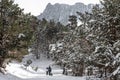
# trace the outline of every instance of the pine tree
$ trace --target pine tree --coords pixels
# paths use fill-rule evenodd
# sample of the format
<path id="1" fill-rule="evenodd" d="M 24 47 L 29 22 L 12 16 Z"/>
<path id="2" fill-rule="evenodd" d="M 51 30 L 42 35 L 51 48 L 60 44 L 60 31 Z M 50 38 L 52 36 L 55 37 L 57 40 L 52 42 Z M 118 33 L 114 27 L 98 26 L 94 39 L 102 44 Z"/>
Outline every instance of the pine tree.
<path id="1" fill-rule="evenodd" d="M 92 42 L 96 42 L 94 44 L 96 48 L 95 52 L 90 56 L 94 56 L 91 58 L 93 62 L 93 65 L 98 67 L 103 70 L 104 70 L 103 73 L 104 73 L 108 76 L 106 73 L 109 73 L 111 77 L 111 80 L 113 77 L 113 80 L 117 80 L 118 77 L 115 76 L 119 75 L 117 73 L 113 75 L 114 71 L 116 71 L 118 69 L 119 65 L 115 65 L 114 63 L 115 61 L 115 57 L 120 53 L 115 51 L 117 50 L 114 49 L 115 46 L 113 45 L 120 40 L 119 35 L 120 25 L 119 21 L 120 17 L 119 19 L 120 14 L 119 9 L 120 11 L 119 6 L 120 6 L 119 3 L 120 1 L 118 0 L 104 0 L 101 2 L 102 6 L 100 8 L 98 5 L 93 8 L 92 15 L 92 19 L 89 24 L 89 27 L 91 27 L 92 37 L 91 37 Z"/>
<path id="2" fill-rule="evenodd" d="M 33 38 L 34 28 L 37 26 L 35 25 L 34 25 L 36 21 L 35 20 L 33 16 L 29 14 L 24 14 L 23 12 L 23 8 L 22 10 L 19 6 L 18 8 L 18 4 L 14 4 L 13 0 L 1 0 L 0 5 L 0 57 L 3 58 L 3 61 L 1 61 L 0 65 L 2 68 L 2 62 L 3 62 L 5 58 L 12 57 L 10 56 L 9 55 L 9 51 L 14 52 L 14 51 L 23 53 L 27 52 L 28 47 L 31 43 Z M 20 57 L 21 56 L 17 57 L 20 58 Z"/>

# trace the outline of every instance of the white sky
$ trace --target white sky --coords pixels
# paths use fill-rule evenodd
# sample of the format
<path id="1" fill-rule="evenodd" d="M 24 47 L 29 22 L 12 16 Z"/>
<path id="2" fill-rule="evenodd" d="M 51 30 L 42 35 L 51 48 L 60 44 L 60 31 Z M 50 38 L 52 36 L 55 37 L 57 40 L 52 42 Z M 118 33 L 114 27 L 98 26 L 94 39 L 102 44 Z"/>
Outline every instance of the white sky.
<path id="1" fill-rule="evenodd" d="M 77 2 L 81 2 L 85 4 L 93 3 L 94 4 L 99 3 L 99 0 L 14 0 L 16 4 L 17 2 L 19 5 L 19 7 L 24 8 L 24 12 L 27 13 L 32 12 L 30 13 L 36 16 L 43 12 L 47 4 L 49 3 L 53 4 L 58 3 L 70 4 L 71 5 L 75 4 Z"/>

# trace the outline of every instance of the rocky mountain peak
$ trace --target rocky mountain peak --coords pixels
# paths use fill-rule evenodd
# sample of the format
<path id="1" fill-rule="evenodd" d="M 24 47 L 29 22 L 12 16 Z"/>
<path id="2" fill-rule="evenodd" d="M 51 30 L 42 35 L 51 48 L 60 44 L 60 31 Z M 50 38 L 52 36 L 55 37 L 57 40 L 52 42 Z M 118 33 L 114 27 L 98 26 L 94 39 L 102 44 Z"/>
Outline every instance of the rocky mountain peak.
<path id="1" fill-rule="evenodd" d="M 65 26 L 68 22 L 68 19 L 70 15 L 76 15 L 77 16 L 76 12 L 78 11 L 79 12 L 83 12 L 84 14 L 85 11 L 90 12 L 93 6 L 93 4 L 90 4 L 86 5 L 82 3 L 77 3 L 73 5 L 63 4 L 61 4 L 57 3 L 53 5 L 50 3 L 48 3 L 48 4 L 43 12 L 43 13 L 38 16 L 38 19 L 40 19 L 44 18 L 49 21 L 50 20 L 54 20 L 56 22 L 60 22 L 64 24 Z"/>

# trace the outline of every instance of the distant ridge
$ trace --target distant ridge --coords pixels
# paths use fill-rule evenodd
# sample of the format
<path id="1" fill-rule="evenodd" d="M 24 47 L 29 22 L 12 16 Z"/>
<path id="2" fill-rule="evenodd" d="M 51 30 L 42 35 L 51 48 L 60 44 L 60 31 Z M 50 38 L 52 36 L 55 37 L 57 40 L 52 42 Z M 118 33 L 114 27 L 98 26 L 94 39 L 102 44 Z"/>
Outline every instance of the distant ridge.
<path id="1" fill-rule="evenodd" d="M 78 15 L 76 13 L 77 11 L 82 12 L 84 13 L 85 11 L 90 12 L 91 12 L 91 10 L 93 6 L 93 4 L 90 4 L 86 5 L 82 3 L 77 3 L 73 5 L 63 4 L 61 4 L 57 3 L 53 5 L 50 3 L 48 3 L 48 4 L 43 12 L 43 13 L 38 16 L 38 19 L 40 19 L 44 18 L 48 20 L 48 21 L 52 19 L 56 22 L 60 22 L 64 24 L 65 26 L 68 22 L 68 19 L 70 15 Z"/>

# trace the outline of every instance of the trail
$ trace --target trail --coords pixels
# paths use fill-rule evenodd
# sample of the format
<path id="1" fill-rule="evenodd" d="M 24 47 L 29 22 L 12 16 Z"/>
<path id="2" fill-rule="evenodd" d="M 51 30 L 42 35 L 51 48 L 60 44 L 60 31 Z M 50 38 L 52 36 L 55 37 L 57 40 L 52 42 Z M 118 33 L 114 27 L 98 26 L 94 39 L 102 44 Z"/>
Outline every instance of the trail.
<path id="1" fill-rule="evenodd" d="M 6 70 L 7 68 L 7 74 L 5 75 L 0 74 L 0 80 L 86 80 L 85 77 L 77 77 L 62 75 L 62 70 L 59 66 L 55 65 L 54 66 L 54 61 L 50 60 L 45 58 L 43 54 L 42 57 L 38 60 L 34 59 L 33 55 L 28 55 L 23 59 L 22 63 L 16 62 L 15 61 L 10 63 L 7 67 Z M 26 60 L 29 60 L 27 59 L 32 59 L 33 62 L 32 63 L 26 70 L 23 65 Z M 49 65 L 53 68 L 52 69 L 53 76 L 50 76 L 46 75 L 46 67 L 50 66 Z M 36 71 L 33 69 L 35 68 L 38 67 L 38 70 Z"/>

